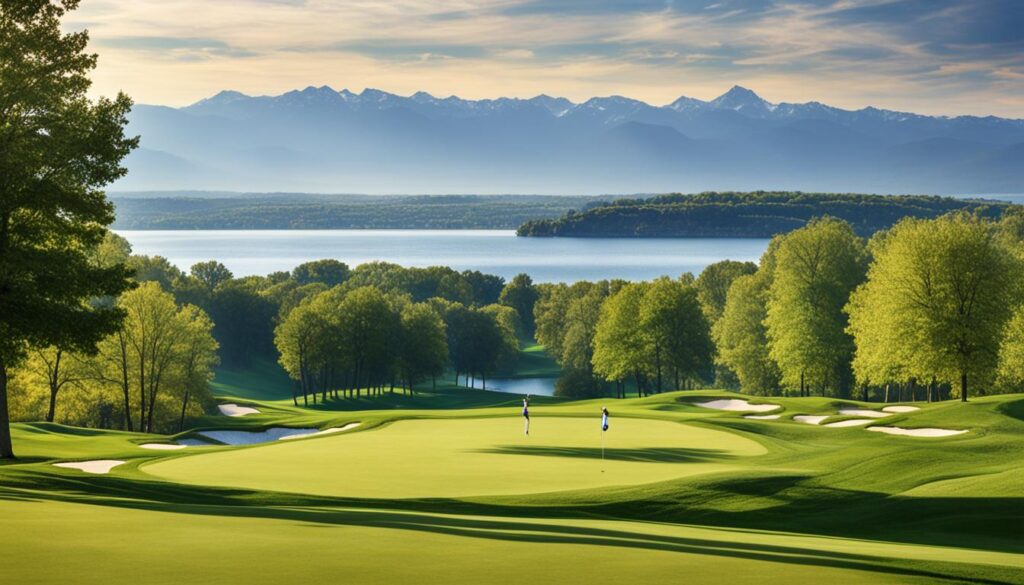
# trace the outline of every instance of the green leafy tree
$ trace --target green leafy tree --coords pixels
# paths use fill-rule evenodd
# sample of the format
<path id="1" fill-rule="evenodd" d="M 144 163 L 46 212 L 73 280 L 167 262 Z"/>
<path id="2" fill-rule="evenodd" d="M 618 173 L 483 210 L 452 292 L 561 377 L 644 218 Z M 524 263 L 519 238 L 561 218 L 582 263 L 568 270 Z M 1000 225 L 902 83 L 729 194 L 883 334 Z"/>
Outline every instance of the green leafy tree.
<path id="1" fill-rule="evenodd" d="M 296 383 L 303 397 L 304 404 L 308 404 L 309 393 L 314 392 L 315 384 L 314 376 L 321 366 L 321 354 L 320 349 L 324 343 L 325 333 L 328 326 L 325 315 L 318 312 L 317 307 L 312 305 L 312 299 L 307 299 L 294 308 L 275 329 L 275 345 L 279 353 L 279 363 Z M 293 400 L 297 405 L 297 397 L 293 392 Z"/>
<path id="2" fill-rule="evenodd" d="M 200 283 L 205 288 L 211 291 L 221 284 L 233 279 L 234 275 L 225 265 L 215 260 L 212 260 L 204 262 L 196 263 L 190 268 L 190 275 Z"/>
<path id="3" fill-rule="evenodd" d="M 608 381 L 621 382 L 632 376 L 636 382 L 639 397 L 647 386 L 647 379 L 653 370 L 648 341 L 639 325 L 645 290 L 645 284 L 633 283 L 624 286 L 614 294 L 610 296 L 602 306 L 595 333 L 594 343 L 593 364 L 594 372 Z"/>
<path id="4" fill-rule="evenodd" d="M 529 275 L 525 274 L 518 274 L 503 289 L 499 298 L 500 304 L 511 307 L 517 311 L 526 333 L 532 336 L 535 328 L 534 307 L 539 295 Z"/>
<path id="5" fill-rule="evenodd" d="M 402 308 L 401 315 L 401 348 L 399 369 L 410 392 L 414 391 L 416 385 L 429 377 L 433 378 L 443 373 L 448 362 L 447 334 L 443 320 L 430 305 L 423 303 L 411 303 Z"/>
<path id="6" fill-rule="evenodd" d="M 741 262 L 730 260 L 724 260 L 710 265 L 705 268 L 697 279 L 695 284 L 703 311 L 711 327 L 713 328 L 724 312 L 728 291 L 734 281 L 740 276 L 752 274 L 757 271 L 757 265 L 752 262 Z M 721 361 L 715 359 L 715 382 L 717 388 L 736 388 L 739 384 L 736 374 Z"/>
<path id="7" fill-rule="evenodd" d="M 728 291 L 732 284 L 738 277 L 755 273 L 758 266 L 752 262 L 742 262 L 730 260 L 724 260 L 709 265 L 702 271 L 695 284 L 701 305 L 710 324 L 714 325 L 724 312 Z"/>
<path id="8" fill-rule="evenodd" d="M 1005 328 L 999 352 L 998 379 L 1000 383 L 999 391 L 1019 391 L 1024 383 L 1024 306 L 1018 306 Z"/>
<path id="9" fill-rule="evenodd" d="M 864 280 L 867 260 L 864 243 L 844 221 L 825 218 L 812 221 L 806 226 L 781 237 L 776 254 L 774 275 L 770 286 L 766 322 L 770 356 L 779 366 L 784 384 L 799 387 L 801 395 L 808 395 L 810 383 L 817 383 L 824 393 L 828 389 L 839 395 L 847 395 L 852 382 L 851 363 L 854 351 L 853 339 L 846 330 L 848 317 L 843 310 L 853 290 Z"/>
<path id="10" fill-rule="evenodd" d="M 503 278 L 495 275 L 485 274 L 479 271 L 471 270 L 464 270 L 461 275 L 472 291 L 472 301 L 475 306 L 484 306 L 498 303 L 501 292 L 505 286 L 505 282 Z"/>
<path id="11" fill-rule="evenodd" d="M 852 331 L 860 351 L 864 348 L 865 375 L 892 376 L 901 371 L 913 376 L 938 379 L 955 385 L 961 399 L 967 401 L 969 381 L 982 384 L 992 381 L 999 363 L 1000 346 L 1014 310 L 1018 305 L 1024 268 L 1021 259 L 995 223 L 963 213 L 932 220 L 906 219 L 898 223 L 873 249 L 875 256 L 866 282 L 857 292 L 849 308 Z"/>
<path id="12" fill-rule="evenodd" d="M 23 368 L 27 372 L 31 374 L 35 379 L 43 382 L 49 391 L 49 399 L 47 411 L 44 419 L 48 422 L 54 422 L 56 418 L 58 396 L 62 390 L 69 386 L 73 386 L 82 382 L 88 378 L 88 370 L 83 363 L 82 357 L 55 345 L 44 348 L 33 348 Z"/>
<path id="13" fill-rule="evenodd" d="M 0 2 L 0 230 L 0 458 L 13 458 L 7 401 L 9 371 L 25 357 L 27 347 L 55 346 L 86 353 L 94 350 L 96 342 L 117 327 L 121 313 L 107 305 L 87 304 L 86 299 L 118 294 L 129 286 L 126 269 L 120 265 L 104 267 L 90 261 L 89 254 L 102 243 L 114 213 L 101 188 L 125 174 L 120 162 L 138 142 L 124 136 L 123 128 L 132 102 L 123 94 L 114 99 L 88 100 L 89 72 L 96 66 L 96 56 L 86 53 L 87 32 L 62 33 L 60 19 L 78 6 L 77 0 L 4 0 Z"/>
<path id="14" fill-rule="evenodd" d="M 593 377 L 593 364 L 594 340 L 603 304 L 609 295 L 609 288 L 605 282 L 586 287 L 585 293 L 571 300 L 565 312 L 565 323 L 561 351 L 556 357 L 558 363 L 571 370 L 579 370 Z M 575 377 L 576 383 L 582 381 L 582 377 Z"/>
<path id="15" fill-rule="evenodd" d="M 165 257 L 158 256 L 133 255 L 128 258 L 127 265 L 131 270 L 136 281 L 141 282 L 156 281 L 165 291 L 172 291 L 176 280 L 181 279 L 184 275 L 180 269 L 172 264 Z"/>
<path id="16" fill-rule="evenodd" d="M 767 331 L 764 323 L 767 316 L 767 304 L 770 276 L 768 270 L 763 266 L 756 274 L 738 277 L 730 287 L 722 316 L 715 324 L 712 330 L 718 353 L 717 359 L 731 371 L 735 372 L 742 392 L 753 395 L 773 395 L 778 393 L 781 375 L 777 365 L 768 353 Z"/>
<path id="17" fill-rule="evenodd" d="M 293 269 L 291 276 L 299 285 L 306 285 L 314 283 L 320 283 L 330 287 L 344 283 L 350 276 L 351 272 L 349 267 L 345 263 L 331 259 L 322 259 L 301 264 Z"/>
<path id="18" fill-rule="evenodd" d="M 198 404 L 201 411 L 205 402 L 210 402 L 209 385 L 214 376 L 214 369 L 219 362 L 217 353 L 218 345 L 212 334 L 214 324 L 205 312 L 193 305 L 185 305 L 179 312 L 176 319 L 183 330 L 178 351 L 177 365 L 180 382 L 175 388 L 181 396 L 181 408 L 178 425 L 178 432 L 184 431 L 185 421 L 191 407 Z"/>

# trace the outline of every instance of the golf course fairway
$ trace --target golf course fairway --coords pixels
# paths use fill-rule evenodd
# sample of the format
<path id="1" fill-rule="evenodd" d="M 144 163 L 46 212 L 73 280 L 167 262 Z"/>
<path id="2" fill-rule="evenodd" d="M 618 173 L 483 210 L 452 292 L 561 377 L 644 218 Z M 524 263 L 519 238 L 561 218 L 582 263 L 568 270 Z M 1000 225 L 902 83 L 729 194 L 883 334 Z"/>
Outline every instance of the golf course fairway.
<path id="1" fill-rule="evenodd" d="M 758 398 L 717 391 L 674 392 L 643 398 L 578 402 L 542 397 L 531 401 L 531 433 L 525 436 L 518 396 L 445 387 L 435 392 L 333 400 L 305 409 L 267 388 L 259 394 L 234 390 L 241 379 L 222 384 L 220 403 L 235 403 L 260 411 L 239 418 L 213 414 L 194 420 L 185 432 L 174 436 L 83 429 L 44 423 L 14 424 L 14 443 L 23 458 L 0 467 L 0 583 L 99 583 L 132 573 L 132 580 L 157 584 L 323 582 L 370 583 L 603 583 L 869 584 L 1024 583 L 1024 395 L 981 397 L 967 402 L 915 403 L 916 409 L 879 414 L 863 425 L 825 427 L 881 405 L 824 398 Z M 273 428 L 346 429 L 335 433 L 246 445 L 197 445 L 189 440 L 215 430 L 255 432 Z M 698 407 L 698 403 L 736 398 L 778 405 L 777 420 L 746 419 L 745 412 Z M 942 437 L 898 436 L 866 430 L 875 425 L 959 430 L 960 434 Z M 122 461 L 98 474 L 56 464 Z M 599 425 L 601 405 L 611 409 L 611 427 L 602 439 Z M 142 448 L 142 444 L 189 445 L 169 450 Z M 822 419 L 822 426 L 798 422 L 808 416 Z"/>

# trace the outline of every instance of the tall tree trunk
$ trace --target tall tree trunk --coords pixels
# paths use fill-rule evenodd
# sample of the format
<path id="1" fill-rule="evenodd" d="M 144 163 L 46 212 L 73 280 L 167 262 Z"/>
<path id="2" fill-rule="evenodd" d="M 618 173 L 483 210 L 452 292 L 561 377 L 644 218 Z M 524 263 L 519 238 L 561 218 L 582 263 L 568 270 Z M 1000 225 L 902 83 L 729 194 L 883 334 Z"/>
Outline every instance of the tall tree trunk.
<path id="1" fill-rule="evenodd" d="M 960 378 L 960 384 L 961 402 L 968 402 L 968 375 L 966 371 L 962 371 Z"/>
<path id="2" fill-rule="evenodd" d="M 139 366 L 140 364 L 140 377 L 139 381 L 140 393 L 140 409 L 139 432 L 146 432 L 145 426 L 146 402 L 146 386 L 145 381 L 146 377 L 145 372 L 145 352 L 144 348 L 140 353 L 141 356 Z"/>
<path id="3" fill-rule="evenodd" d="M 888 404 L 889 400 L 890 389 L 890 385 L 888 382 L 885 386 L 884 398 L 883 402 Z"/>
<path id="4" fill-rule="evenodd" d="M 0 459 L 15 459 L 11 438 L 8 405 L 8 371 L 6 362 L 0 357 Z"/>
<path id="5" fill-rule="evenodd" d="M 124 414 L 126 427 L 129 432 L 133 432 L 133 426 L 130 403 L 130 380 L 128 370 L 128 363 L 126 345 L 121 333 L 118 333 L 119 344 L 121 351 L 121 364 L 122 386 L 124 405 Z"/>
<path id="6" fill-rule="evenodd" d="M 663 389 L 662 380 L 661 348 L 659 346 L 655 348 L 656 376 L 656 383 L 657 393 L 661 394 Z"/>
<path id="7" fill-rule="evenodd" d="M 190 395 L 190 391 L 186 390 L 184 395 L 182 407 L 180 416 L 179 425 L 179 433 L 183 431 L 185 417 L 188 403 Z"/>
<path id="8" fill-rule="evenodd" d="M 804 397 L 805 393 L 805 375 L 803 371 L 802 370 L 800 377 L 800 386 L 799 395 L 800 397 Z"/>
<path id="9" fill-rule="evenodd" d="M 62 356 L 62 351 L 57 349 L 55 357 L 53 369 L 49 376 L 49 386 L 50 392 L 48 412 L 45 420 L 48 422 L 54 422 L 57 395 L 60 388 L 59 382 L 60 368 L 60 364 Z"/>

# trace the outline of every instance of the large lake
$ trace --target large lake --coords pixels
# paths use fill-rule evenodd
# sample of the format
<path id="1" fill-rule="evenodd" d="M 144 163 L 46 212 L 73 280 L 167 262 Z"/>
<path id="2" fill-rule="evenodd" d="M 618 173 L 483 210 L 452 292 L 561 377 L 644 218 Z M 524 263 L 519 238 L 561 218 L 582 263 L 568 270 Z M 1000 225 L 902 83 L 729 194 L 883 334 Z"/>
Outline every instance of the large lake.
<path id="1" fill-rule="evenodd" d="M 513 231 L 497 230 L 177 230 L 172 231 L 117 231 L 131 242 L 134 253 L 163 256 L 186 271 L 193 263 L 213 259 L 222 262 L 238 276 L 284 271 L 309 260 L 334 258 L 353 266 L 370 261 L 381 260 L 408 266 L 448 265 L 459 270 L 472 269 L 509 278 L 524 271 L 538 282 L 568 282 L 614 278 L 642 280 L 664 275 L 676 276 L 688 271 L 697 274 L 707 265 L 723 259 L 757 261 L 766 248 L 768 239 L 722 239 L 518 238 Z"/>

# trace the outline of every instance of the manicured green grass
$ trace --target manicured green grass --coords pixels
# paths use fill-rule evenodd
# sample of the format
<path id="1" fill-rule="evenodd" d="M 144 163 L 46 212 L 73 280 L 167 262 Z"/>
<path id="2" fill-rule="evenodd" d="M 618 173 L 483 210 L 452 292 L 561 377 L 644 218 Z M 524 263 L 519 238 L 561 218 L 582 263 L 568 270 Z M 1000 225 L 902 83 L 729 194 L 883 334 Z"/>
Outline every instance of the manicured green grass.
<path id="1" fill-rule="evenodd" d="M 525 494 L 659 482 L 687 475 L 735 470 L 734 459 L 766 452 L 759 443 L 731 433 L 663 421 L 624 418 L 616 421 L 614 432 L 607 433 L 604 461 L 602 455 L 599 418 L 533 417 L 531 435 L 524 436 L 520 417 L 437 420 L 403 420 L 368 431 L 308 440 L 286 442 L 255 449 L 233 450 L 171 459 L 146 466 L 143 471 L 160 478 L 188 483 L 324 495 L 374 498 L 449 497 Z"/>
<path id="2" fill-rule="evenodd" d="M 499 377 L 522 378 L 555 378 L 561 375 L 561 368 L 545 350 L 543 345 L 531 341 L 523 344 L 520 350 L 516 367 L 513 373 Z"/>
<path id="3" fill-rule="evenodd" d="M 443 387 L 431 393 L 329 401 L 310 408 L 294 407 L 289 395 L 249 401 L 262 413 L 238 418 L 211 416 L 196 421 L 199 428 L 334 427 L 358 420 L 362 426 L 342 434 L 245 447 L 218 446 L 161 452 L 137 448 L 154 436 L 34 424 L 14 425 L 15 449 L 30 459 L 0 466 L 0 566 L 10 582 L 99 583 L 126 565 L 146 567 L 145 583 L 268 582 L 292 581 L 382 583 L 412 580 L 418 583 L 552 582 L 581 583 L 685 582 L 690 583 L 1023 583 L 1024 575 L 1024 395 L 918 405 L 922 410 L 879 419 L 871 425 L 969 429 L 967 434 L 939 439 L 891 436 L 856 428 L 826 428 L 792 421 L 795 414 L 835 415 L 841 405 L 877 408 L 881 405 L 819 398 L 751 399 L 781 405 L 779 421 L 763 421 L 695 406 L 694 401 L 738 395 L 711 391 L 669 393 L 642 399 L 569 402 L 550 399 L 533 402 L 531 436 L 523 436 L 516 396 Z M 52 467 L 58 459 L 127 460 L 106 476 Z M 604 462 L 600 457 L 598 409 L 603 403 L 613 411 Z"/>
<path id="4" fill-rule="evenodd" d="M 217 369 L 215 379 L 211 386 L 211 390 L 215 396 L 239 398 L 253 400 L 272 400 L 289 398 L 292 393 L 293 382 L 289 378 L 286 372 L 278 363 L 268 360 L 257 360 L 250 367 L 242 368 L 223 366 Z"/>

